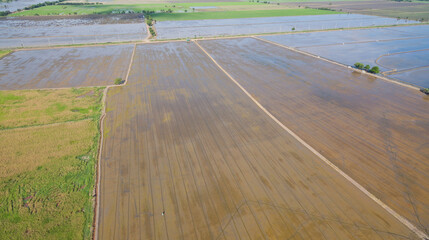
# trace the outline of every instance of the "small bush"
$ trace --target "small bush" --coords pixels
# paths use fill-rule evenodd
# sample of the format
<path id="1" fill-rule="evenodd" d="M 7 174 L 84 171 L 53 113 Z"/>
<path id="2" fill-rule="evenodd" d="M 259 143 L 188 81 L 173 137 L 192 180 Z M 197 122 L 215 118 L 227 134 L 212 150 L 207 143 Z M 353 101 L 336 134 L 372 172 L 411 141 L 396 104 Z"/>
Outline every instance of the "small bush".
<path id="1" fill-rule="evenodd" d="M 353 65 L 358 69 L 364 69 L 364 65 L 361 63 L 358 62 Z"/>
<path id="2" fill-rule="evenodd" d="M 123 83 L 124 81 L 123 82 L 122 78 L 116 78 L 114 82 L 115 85 L 119 85 Z"/>
<path id="3" fill-rule="evenodd" d="M 419 90 L 427 95 L 429 95 L 429 88 L 423 88 L 421 89 Z"/>
<path id="4" fill-rule="evenodd" d="M 154 31 L 152 27 L 149 27 L 150 34 L 153 36 L 157 36 L 156 35 L 155 29 Z"/>
<path id="5" fill-rule="evenodd" d="M 372 67 L 369 71 L 369 72 L 374 74 L 378 74 L 380 71 L 378 66 L 376 66 Z"/>
<path id="6" fill-rule="evenodd" d="M 371 68 L 370 65 L 366 65 L 364 68 L 366 71 L 370 71 Z"/>

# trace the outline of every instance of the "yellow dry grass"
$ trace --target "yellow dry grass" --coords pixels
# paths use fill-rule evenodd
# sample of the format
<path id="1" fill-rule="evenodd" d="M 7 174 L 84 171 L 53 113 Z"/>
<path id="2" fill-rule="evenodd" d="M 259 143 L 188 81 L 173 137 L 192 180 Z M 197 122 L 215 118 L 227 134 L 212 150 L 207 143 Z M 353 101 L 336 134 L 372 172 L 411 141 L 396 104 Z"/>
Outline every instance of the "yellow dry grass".
<path id="1" fill-rule="evenodd" d="M 40 90 L 28 90 L 6 91 L 0 91 L 0 129 L 16 128 L 17 127 L 30 126 L 80 120 L 93 117 L 99 112 L 99 104 L 102 94 L 103 88 L 82 88 L 78 89 L 62 89 Z"/>
<path id="2" fill-rule="evenodd" d="M 5 130 L 0 131 L 0 178 L 8 177 L 13 175 L 32 170 L 53 160 L 63 158 L 69 156 L 76 156 L 89 151 L 92 145 L 94 137 L 97 132 L 97 127 L 92 120 L 63 123 L 56 125 L 40 126 L 36 127 Z"/>

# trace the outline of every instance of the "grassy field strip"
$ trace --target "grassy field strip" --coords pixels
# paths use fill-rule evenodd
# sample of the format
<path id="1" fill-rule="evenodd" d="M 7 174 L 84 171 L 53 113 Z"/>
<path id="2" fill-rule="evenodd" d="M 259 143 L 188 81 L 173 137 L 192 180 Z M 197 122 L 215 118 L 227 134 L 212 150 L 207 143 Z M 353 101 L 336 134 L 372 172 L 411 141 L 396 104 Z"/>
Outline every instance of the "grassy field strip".
<path id="1" fill-rule="evenodd" d="M 12 52 L 11 50 L 0 50 L 0 59 L 6 56 Z"/>
<path id="2" fill-rule="evenodd" d="M 331 11 L 327 10 L 309 9 L 280 9 L 276 10 L 265 10 L 243 11 L 228 11 L 206 12 L 179 13 L 156 13 L 151 16 L 158 21 L 171 21 L 192 20 L 215 19 L 227 19 L 246 18 L 269 17 L 294 16 L 315 15 L 336 14 L 340 14 L 343 12 Z"/>
<path id="3" fill-rule="evenodd" d="M 94 88 L 74 88 L 64 89 L 0 91 L 0 124 L 3 128 L 0 132 L 0 170 L 0 228 L 2 228 L 2 237 L 9 239 L 21 239 L 25 238 L 38 239 L 52 238 L 57 239 L 71 238 L 76 239 L 89 239 L 91 235 L 91 227 L 93 215 L 92 201 L 97 143 L 99 138 L 98 123 L 101 110 L 102 87 Z"/>
<path id="4" fill-rule="evenodd" d="M 295 48 L 288 47 L 271 41 L 253 36 L 255 39 L 269 43 L 280 47 L 300 53 L 309 56 L 326 61 L 327 62 L 331 63 L 353 70 L 362 74 L 366 74 L 383 80 L 392 83 L 406 87 L 415 90 L 419 91 L 420 89 L 419 88 L 406 83 L 404 83 L 377 75 L 369 73 L 365 71 L 359 70 L 351 67 L 331 60 L 302 51 Z"/>
<path id="5" fill-rule="evenodd" d="M 192 7 L 217 6 L 234 6 L 241 5 L 239 6 L 254 5 L 266 5 L 262 3 L 244 2 L 220 2 L 206 3 L 202 3 L 169 3 L 161 4 L 163 3 L 155 4 L 113 4 L 91 5 L 56 5 L 46 6 L 30 10 L 18 12 L 11 14 L 11 16 L 32 16 L 36 14 L 43 15 L 61 15 L 59 14 L 66 15 L 78 15 L 95 14 L 93 13 L 102 14 L 110 14 L 116 11 L 127 11 L 141 12 L 142 10 L 149 11 L 158 11 L 171 9 L 173 11 L 192 11 Z"/>
<path id="6" fill-rule="evenodd" d="M 313 153 L 321 159 L 321 160 L 332 168 L 367 196 L 388 212 L 415 233 L 422 239 L 427 239 L 429 238 L 425 233 L 421 231 L 406 219 L 397 213 L 374 195 L 368 191 L 361 185 L 335 165 L 326 158 L 316 150 L 304 141 L 297 135 L 292 131 L 284 125 L 263 106 L 245 89 L 224 69 L 220 66 L 217 62 L 197 41 L 193 41 L 217 66 L 220 69 L 244 92 L 256 105 L 272 119 L 287 132 L 291 135 Z"/>
<path id="7" fill-rule="evenodd" d="M 127 84 L 133 61 L 136 50 L 137 44 L 135 44 L 130 60 L 129 65 L 126 76 L 122 85 L 112 85 L 106 86 L 103 93 L 102 104 L 102 108 L 100 120 L 99 122 L 100 136 L 98 144 L 98 159 L 96 175 L 97 180 L 95 184 L 96 200 L 95 200 L 93 228 L 92 235 L 93 233 L 93 239 L 98 239 L 98 226 L 99 218 L 100 210 L 99 212 L 100 200 L 100 187 L 99 187 L 101 176 L 100 174 L 102 150 L 104 138 L 104 121 L 106 114 L 106 99 L 109 88 L 114 87 L 123 86 Z"/>

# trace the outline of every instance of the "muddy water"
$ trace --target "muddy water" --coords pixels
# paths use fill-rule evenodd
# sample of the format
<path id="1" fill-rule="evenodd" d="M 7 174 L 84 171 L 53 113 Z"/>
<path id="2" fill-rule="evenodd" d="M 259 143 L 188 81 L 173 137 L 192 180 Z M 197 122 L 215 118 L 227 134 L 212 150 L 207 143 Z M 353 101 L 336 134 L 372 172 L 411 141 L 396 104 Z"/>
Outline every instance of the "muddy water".
<path id="1" fill-rule="evenodd" d="M 12 53 L 0 60 L 0 90 L 32 89 L 39 88 L 73 87 L 84 86 L 99 86 L 113 84 L 115 78 L 120 77 L 125 78 L 133 47 L 133 45 L 120 45 L 116 46 L 89 47 L 75 48 L 66 48 L 43 50 L 20 51 Z"/>
<path id="2" fill-rule="evenodd" d="M 329 168 L 281 128 L 261 110 L 193 43 L 177 42 L 138 45 L 132 70 L 126 86 L 109 90 L 107 100 L 107 113 L 104 126 L 105 136 L 102 152 L 101 167 L 99 239 L 292 239 L 399 239 L 403 237 L 415 238 L 412 233 Z"/>
<path id="3" fill-rule="evenodd" d="M 122 19 L 119 17 L 97 18 L 59 18 L 57 19 L 43 18 L 43 20 L 38 20 L 23 18 L 9 18 L 0 20 L 0 48 L 24 47 L 45 46 L 91 43 L 130 41 L 142 40 L 147 36 L 146 27 L 142 18 L 137 16 L 135 19 Z"/>
<path id="4" fill-rule="evenodd" d="M 293 32 L 292 28 L 296 29 L 293 31 L 318 30 L 338 28 L 363 27 L 368 26 L 381 25 L 402 24 L 407 22 L 407 21 L 394 19 L 354 14 L 333 14 L 331 15 L 303 16 L 281 17 L 254 18 L 234 19 L 199 20 L 181 21 L 170 21 L 158 22 L 156 25 L 158 35 L 157 39 L 170 39 L 192 37 L 196 36 L 201 37 L 227 35 L 252 34 L 261 33 L 284 32 Z M 409 23 L 415 21 L 408 21 Z"/>
<path id="5" fill-rule="evenodd" d="M 255 39 L 244 38 L 232 40 L 201 41 L 201 45 L 253 96 L 276 117 L 305 141 L 396 211 L 408 219 L 421 229 L 429 229 L 429 133 L 429 97 L 415 90 L 356 73 L 350 70 Z"/>

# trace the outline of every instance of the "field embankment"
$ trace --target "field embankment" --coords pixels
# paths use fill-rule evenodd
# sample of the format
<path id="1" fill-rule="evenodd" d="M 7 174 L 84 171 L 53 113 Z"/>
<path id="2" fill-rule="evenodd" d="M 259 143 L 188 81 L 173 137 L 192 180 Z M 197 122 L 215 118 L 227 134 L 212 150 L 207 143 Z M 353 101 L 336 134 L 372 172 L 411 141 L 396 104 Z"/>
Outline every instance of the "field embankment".
<path id="1" fill-rule="evenodd" d="M 77 89 L 12 91 L 0 91 L 0 125 L 6 129 L 0 130 L 0 191 L 0 224 L 2 239 L 89 239 L 91 235 L 91 228 L 93 216 L 93 192 L 95 176 L 95 167 L 99 136 L 98 123 L 101 110 L 101 99 L 104 88 L 81 88 Z"/>

